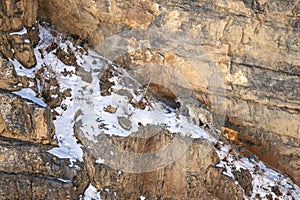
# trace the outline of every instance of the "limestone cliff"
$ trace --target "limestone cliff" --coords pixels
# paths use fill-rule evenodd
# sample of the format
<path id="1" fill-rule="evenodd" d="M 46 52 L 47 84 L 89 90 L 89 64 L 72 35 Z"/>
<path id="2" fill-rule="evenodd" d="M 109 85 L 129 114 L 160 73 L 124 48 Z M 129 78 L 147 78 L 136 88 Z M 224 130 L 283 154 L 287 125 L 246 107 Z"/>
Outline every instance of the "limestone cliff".
<path id="1" fill-rule="evenodd" d="M 229 131 L 225 136 L 232 141 L 249 161 L 256 160 L 255 156 L 242 147 L 246 147 L 269 165 L 288 175 L 299 185 L 300 181 L 299 161 L 300 127 L 300 3 L 296 0 L 289 1 L 243 0 L 107 0 L 8 0 L 0 2 L 0 161 L 0 199 L 76 199 L 83 193 L 89 182 L 97 188 L 103 199 L 112 199 L 116 197 L 127 199 L 138 198 L 141 194 L 148 198 L 181 199 L 242 199 L 243 195 L 250 196 L 253 189 L 252 178 L 249 170 L 233 170 L 234 179 L 230 180 L 220 168 L 215 167 L 220 161 L 216 152 L 226 143 L 224 138 L 202 157 L 203 149 L 207 150 L 205 140 L 186 137 L 161 129 L 159 134 L 149 137 L 107 137 L 103 134 L 91 141 L 81 131 L 81 120 L 76 120 L 73 131 L 82 146 L 84 163 L 71 163 L 65 159 L 59 158 L 47 152 L 57 144 L 52 118 L 55 113 L 51 108 L 60 107 L 61 97 L 53 100 L 51 96 L 57 95 L 58 81 L 47 79 L 46 74 L 51 72 L 45 63 L 40 63 L 40 70 L 35 71 L 35 78 L 26 78 L 17 74 L 14 66 L 9 60 L 17 59 L 25 68 L 33 68 L 36 63 L 36 56 L 54 55 L 67 66 L 74 66 L 76 75 L 89 84 L 93 81 L 92 73 L 98 70 L 85 71 L 68 45 L 66 51 L 53 41 L 46 49 L 40 49 L 35 56 L 33 47 L 39 42 L 37 20 L 46 21 L 54 28 L 81 40 L 80 45 L 86 42 L 96 51 L 117 64 L 163 99 L 176 105 L 177 94 L 193 94 L 206 110 L 213 114 L 213 123 L 217 128 Z M 152 172 L 131 173 L 114 169 L 96 160 L 100 151 L 109 149 L 109 145 L 98 142 L 105 140 L 124 150 L 142 153 L 153 151 L 175 139 L 188 140 L 191 144 L 185 153 L 169 165 Z M 30 87 L 38 92 L 37 83 L 46 81 L 46 85 L 39 93 L 48 105 L 44 107 L 11 92 Z M 102 88 L 101 95 L 108 93 L 114 83 L 110 82 L 111 74 L 109 70 L 98 77 Z M 146 135 L 153 126 L 141 124 L 137 135 Z M 230 157 L 228 164 L 242 155 L 235 150 L 230 149 L 236 158 Z M 120 156 L 119 162 L 130 162 L 135 167 L 134 162 Z M 65 69 L 62 73 L 65 77 L 75 75 Z M 165 159 L 174 156 L 177 151 L 169 151 Z M 281 195 L 280 191 L 272 187 L 272 191 Z M 70 88 L 64 96 L 71 96 Z M 78 48 L 84 54 L 85 50 Z M 61 109 L 67 109 L 64 104 Z"/>
<path id="2" fill-rule="evenodd" d="M 300 5 L 297 0 L 289 1 L 242 0 L 236 1 L 211 0 L 191 1 L 133 0 L 121 1 L 117 0 L 101 1 L 67 1 L 53 0 L 49 1 L 39 0 L 39 18 L 50 22 L 60 30 L 76 35 L 86 40 L 93 46 L 98 46 L 109 37 L 131 29 L 148 30 L 154 27 L 165 28 L 176 33 L 180 32 L 199 43 L 184 44 L 184 48 L 195 49 L 200 47 L 207 53 L 223 79 L 221 88 L 226 94 L 226 100 L 222 103 L 226 108 L 226 120 L 225 125 L 239 132 L 239 139 L 245 146 L 258 155 L 269 164 L 286 173 L 290 174 L 296 182 L 300 182 L 299 166 L 300 116 L 300 39 L 299 35 L 300 23 Z M 184 64 L 178 64 L 179 58 L 172 56 L 172 52 L 166 52 L 160 51 L 161 60 L 169 60 L 166 65 L 171 63 L 184 74 L 204 101 L 207 95 L 215 95 L 216 88 L 208 90 L 198 85 L 204 84 L 199 80 L 189 75 L 190 67 Z M 146 53 L 136 53 L 131 50 L 130 55 L 119 64 L 131 67 L 142 60 L 147 63 Z M 138 35 L 131 35 L 131 37 L 114 46 L 110 44 L 113 50 L 117 46 L 129 46 L 140 39 Z M 169 37 L 169 43 L 179 42 Z"/>

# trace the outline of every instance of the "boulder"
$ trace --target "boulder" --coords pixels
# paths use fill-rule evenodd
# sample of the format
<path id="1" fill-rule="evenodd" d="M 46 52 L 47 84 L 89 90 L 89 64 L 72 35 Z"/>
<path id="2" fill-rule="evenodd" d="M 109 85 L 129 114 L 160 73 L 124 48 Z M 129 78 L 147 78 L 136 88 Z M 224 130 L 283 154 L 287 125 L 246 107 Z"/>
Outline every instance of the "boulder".
<path id="1" fill-rule="evenodd" d="M 0 57 L 0 89 L 2 89 L 8 91 L 15 91 L 20 90 L 20 89 L 25 87 L 29 87 L 29 82 L 30 78 L 23 76 L 18 76 L 14 67 L 13 63 L 4 59 L 1 58 L 1 55 Z"/>
<path id="2" fill-rule="evenodd" d="M 0 57 L 0 88 L 2 89 L 9 90 L 13 90 L 17 87 L 17 83 L 19 82 L 18 76 L 17 75 L 13 64 L 12 63 L 5 60 Z"/>

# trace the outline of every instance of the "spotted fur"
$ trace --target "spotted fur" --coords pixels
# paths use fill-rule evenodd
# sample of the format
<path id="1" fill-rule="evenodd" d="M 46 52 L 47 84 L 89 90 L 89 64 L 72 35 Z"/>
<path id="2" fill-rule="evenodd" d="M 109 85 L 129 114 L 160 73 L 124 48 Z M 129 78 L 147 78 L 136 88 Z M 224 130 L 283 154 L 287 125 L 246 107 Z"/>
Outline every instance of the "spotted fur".
<path id="1" fill-rule="evenodd" d="M 187 116 L 191 118 L 189 119 L 195 123 L 195 124 L 204 128 L 211 128 L 212 126 L 213 119 L 212 117 L 212 113 L 207 109 L 202 106 L 199 105 L 198 101 L 194 100 L 195 101 L 189 100 L 185 99 L 187 98 L 181 97 L 177 97 L 176 102 L 180 103 L 179 113 Z"/>

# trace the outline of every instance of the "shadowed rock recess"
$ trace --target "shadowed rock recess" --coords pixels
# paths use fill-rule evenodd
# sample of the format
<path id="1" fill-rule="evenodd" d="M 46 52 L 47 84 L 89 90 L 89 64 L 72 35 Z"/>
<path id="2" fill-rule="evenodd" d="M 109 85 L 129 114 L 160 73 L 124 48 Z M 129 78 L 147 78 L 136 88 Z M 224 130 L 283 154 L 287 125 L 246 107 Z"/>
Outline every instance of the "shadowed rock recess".
<path id="1" fill-rule="evenodd" d="M 94 142 L 87 139 L 81 131 L 81 120 L 75 121 L 74 134 L 82 145 L 84 162 L 72 162 L 68 159 L 59 158 L 46 152 L 57 145 L 51 108 L 58 106 L 62 102 L 53 102 L 44 107 L 17 95 L 12 92 L 29 86 L 32 81 L 17 74 L 11 60 L 16 59 L 26 68 L 32 68 L 37 64 L 33 49 L 40 39 L 37 20 L 46 21 L 55 29 L 82 41 L 135 76 L 139 81 L 148 83 L 149 89 L 166 99 L 171 99 L 173 103 L 176 96 L 168 85 L 152 83 L 146 77 L 135 74 L 141 67 L 153 64 L 176 70 L 184 77 L 190 87 L 186 88 L 180 83 L 172 83 L 180 91 L 193 90 L 199 100 L 216 116 L 221 113 L 214 109 L 210 96 L 220 97 L 222 106 L 226 111 L 225 121 L 215 128 L 228 130 L 232 129 L 237 135 L 233 142 L 243 147 L 237 149 L 249 150 L 270 166 L 291 177 L 295 184 L 300 185 L 300 33 L 300 4 L 298 0 L 283 1 L 279 0 L 268 1 L 263 0 L 121 0 L 0 0 L 0 199 L 78 199 L 90 183 L 100 192 L 102 199 L 136 199 L 141 195 L 149 199 L 243 199 L 243 194 L 249 196 L 252 190 L 251 175 L 247 170 L 235 171 L 236 182 L 223 175 L 220 168 L 215 167 L 219 160 L 216 151 L 207 151 L 204 158 L 200 152 L 207 147 L 204 140 L 186 138 L 191 144 L 183 155 L 169 165 L 151 172 L 131 173 L 120 171 L 95 161 L 99 157 L 98 152 L 105 150 L 109 151 L 109 145 L 95 146 Z M 142 126 L 130 137 L 123 137 L 103 135 L 93 140 L 106 141 L 127 152 L 143 153 L 154 151 L 176 139 L 183 140 L 181 134 L 173 134 L 163 128 L 154 136 L 142 138 L 133 135 L 147 135 L 155 126 Z M 208 84 L 193 71 L 191 60 L 205 52 L 202 62 L 209 61 L 215 66 L 221 78 L 221 84 Z M 65 57 L 61 62 L 77 67 L 78 73 L 83 73 L 70 56 L 63 55 L 63 49 L 58 56 Z M 162 73 L 155 78 L 170 81 L 169 74 Z M 119 163 L 128 162 L 135 166 L 133 161 L 119 159 Z M 111 41 L 116 35 L 121 36 L 122 40 Z M 167 152 L 166 158 L 172 157 L 175 152 Z M 47 100 L 48 92 L 42 97 Z M 150 42 L 155 48 L 151 49 Z"/>

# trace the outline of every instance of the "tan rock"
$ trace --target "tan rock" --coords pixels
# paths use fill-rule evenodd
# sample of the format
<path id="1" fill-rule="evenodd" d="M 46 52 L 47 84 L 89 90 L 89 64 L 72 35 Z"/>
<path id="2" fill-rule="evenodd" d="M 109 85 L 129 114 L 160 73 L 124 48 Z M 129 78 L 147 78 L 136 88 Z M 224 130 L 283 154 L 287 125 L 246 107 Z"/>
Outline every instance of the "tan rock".
<path id="1" fill-rule="evenodd" d="M 83 193 L 88 183 L 85 169 L 83 163 L 75 163 L 71 167 L 69 159 L 61 159 L 45 151 L 45 150 L 54 146 L 38 145 L 32 144 L 25 142 L 2 139 L 0 142 L 0 150 L 1 154 L 0 159 L 1 163 L 0 168 L 1 173 L 0 177 L 0 195 L 1 193 L 0 200 L 3 197 L 11 197 L 11 199 L 15 199 L 20 198 L 25 199 L 36 198 L 44 196 L 48 199 L 56 198 L 63 199 L 76 199 L 79 195 Z M 20 187 L 10 187 L 7 193 L 7 184 L 11 186 L 13 183 Z M 20 193 L 24 193 L 22 197 L 18 196 Z M 45 188 L 47 188 L 47 192 L 45 192 Z"/>
<path id="2" fill-rule="evenodd" d="M 12 63 L 5 60 L 0 57 L 0 88 L 6 90 L 17 90 L 20 88 L 17 84 L 19 83 L 19 79 L 17 75 L 13 64 Z"/>
<path id="3" fill-rule="evenodd" d="M 270 2 L 265 0 L 251 1 L 216 0 L 192 1 L 188 3 L 182 0 L 178 1 L 164 1 L 160 0 L 146 1 L 141 0 L 135 1 L 91 1 L 71 2 L 70 6 L 66 7 L 66 1 L 55 0 L 51 1 L 39 0 L 41 10 L 40 15 L 42 19 L 49 20 L 61 30 L 70 32 L 88 40 L 93 45 L 98 47 L 102 45 L 102 41 L 107 42 L 98 52 L 127 69 L 140 67 L 142 72 L 153 64 L 178 70 L 182 76 L 180 80 L 185 79 L 186 83 L 173 81 L 179 79 L 170 73 L 159 74 L 154 80 L 159 82 L 155 83 L 171 90 L 176 95 L 179 87 L 192 89 L 197 92 L 197 96 L 217 113 L 225 114 L 232 129 L 244 132 L 250 136 L 266 140 L 264 136 L 268 132 L 268 144 L 274 145 L 278 143 L 283 149 L 289 145 L 286 141 L 296 140 L 295 144 L 299 145 L 300 135 L 300 98 L 300 69 L 299 4 L 298 0 L 288 1 L 275 0 Z M 219 82 L 215 77 L 212 81 L 207 81 L 208 76 L 203 69 L 205 75 L 195 76 L 192 66 L 197 66 L 188 61 L 199 57 L 208 59 L 202 61 L 215 67 L 221 78 Z M 251 132 L 235 127 L 248 127 Z M 219 105 L 214 109 L 216 103 L 224 106 L 222 110 Z M 140 75 L 140 80 L 145 79 Z M 298 175 L 293 179 L 299 179 Z"/>
<path id="4" fill-rule="evenodd" d="M 69 200 L 78 198 L 78 193 L 74 187 L 72 183 L 66 183 L 62 181 L 50 179 L 42 178 L 41 177 L 24 174 L 9 174 L 4 172 L 0 172 L 0 199 L 69 199 Z"/>
<path id="5" fill-rule="evenodd" d="M 57 144 L 53 137 L 54 135 L 54 127 L 51 116 L 51 111 L 49 107 L 44 108 L 31 101 L 22 98 L 16 95 L 0 90 L 0 135 L 7 138 L 17 139 L 30 142 L 44 144 Z"/>
<path id="6" fill-rule="evenodd" d="M 38 38 L 37 19 L 37 0 L 25 0 L 17 1 L 9 0 L 0 3 L 0 7 L 3 8 L 0 12 L 1 21 L 0 22 L 1 26 L 0 27 L 1 34 L 0 35 L 0 42 L 1 46 L 0 49 L 0 53 L 3 54 L 4 58 L 16 59 L 25 67 L 30 68 L 36 65 L 36 60 L 33 49 L 33 46 L 37 44 Z M 27 33 L 18 34 L 14 33 L 22 30 L 27 30 Z"/>
<path id="7" fill-rule="evenodd" d="M 159 13 L 159 5 L 149 0 L 137 0 L 121 1 L 117 0 L 99 1 L 89 1 L 91 0 L 82 1 L 81 5 L 74 1 L 51 1 L 39 0 L 39 17 L 44 20 L 49 20 L 63 32 L 70 32 L 84 38 L 89 38 L 89 41 L 94 45 L 96 45 L 102 41 L 105 37 L 121 31 L 128 28 L 132 27 L 147 28 L 154 19 Z M 54 15 L 51 13 L 57 13 Z"/>
<path id="8" fill-rule="evenodd" d="M 9 41 L 12 46 L 14 50 L 14 58 L 18 60 L 23 66 L 28 68 L 33 66 L 36 64 L 36 60 L 32 46 L 33 45 L 29 42 L 25 41 L 29 39 L 27 34 L 25 35 L 13 35 L 9 36 Z"/>
<path id="9" fill-rule="evenodd" d="M 243 195 L 242 187 L 238 186 L 231 180 L 222 174 L 222 170 L 212 167 L 220 161 L 216 153 L 208 142 L 200 140 L 194 140 L 183 137 L 177 134 L 172 134 L 160 127 L 149 125 L 143 127 L 137 132 L 127 137 L 108 136 L 103 134 L 98 137 L 96 142 L 87 139 L 81 129 L 81 122 L 77 122 L 74 130 L 77 138 L 82 142 L 83 146 L 89 147 L 84 149 L 84 158 L 89 176 L 92 184 L 100 191 L 101 198 L 106 199 L 116 198 L 121 199 L 131 199 L 140 197 L 141 195 L 147 198 L 154 199 L 160 198 L 169 199 L 242 199 Z M 132 153 L 132 156 L 122 156 L 124 152 Z M 145 160 L 143 157 L 152 153 L 154 155 Z M 176 145 L 176 150 L 167 148 L 172 145 Z M 101 157 L 101 162 L 96 161 Z M 124 170 L 125 169 L 130 169 L 130 171 Z"/>

